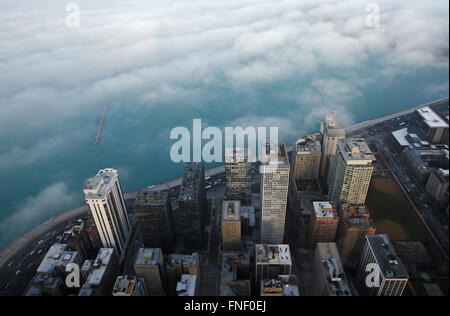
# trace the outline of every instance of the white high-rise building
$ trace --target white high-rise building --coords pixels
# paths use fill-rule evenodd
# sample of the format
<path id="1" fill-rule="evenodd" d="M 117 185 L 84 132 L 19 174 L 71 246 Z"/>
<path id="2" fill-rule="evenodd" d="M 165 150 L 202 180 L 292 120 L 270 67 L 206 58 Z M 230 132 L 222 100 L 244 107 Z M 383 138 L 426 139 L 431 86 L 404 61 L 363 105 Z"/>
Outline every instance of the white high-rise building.
<path id="1" fill-rule="evenodd" d="M 261 227 L 261 243 L 274 244 L 283 244 L 286 214 L 287 199 L 289 187 L 289 182 L 290 166 L 284 143 L 265 142 L 262 149 L 265 154 L 266 160 L 261 166 L 261 208 L 262 212 Z"/>
<path id="2" fill-rule="evenodd" d="M 83 190 L 87 204 L 88 204 L 104 248 L 113 248 L 117 251 L 118 255 L 122 258 L 125 252 L 126 247 L 130 237 L 131 229 L 131 225 L 127 213 L 120 184 L 117 171 L 113 169 L 104 169 L 99 171 L 96 176 L 87 180 Z"/>
<path id="3" fill-rule="evenodd" d="M 334 162 L 330 165 L 329 182 L 329 199 L 339 206 L 343 203 L 347 203 L 355 205 L 364 205 L 370 183 L 373 170 L 372 164 L 375 158 L 369 147 L 362 138 L 349 138 L 338 142 L 338 147 Z"/>

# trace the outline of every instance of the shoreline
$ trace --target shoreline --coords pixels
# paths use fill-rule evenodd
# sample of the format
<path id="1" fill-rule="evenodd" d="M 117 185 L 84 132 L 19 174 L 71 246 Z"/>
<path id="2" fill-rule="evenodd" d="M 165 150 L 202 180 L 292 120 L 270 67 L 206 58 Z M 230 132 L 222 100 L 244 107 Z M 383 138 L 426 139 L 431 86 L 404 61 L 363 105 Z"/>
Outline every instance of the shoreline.
<path id="1" fill-rule="evenodd" d="M 7 263 L 12 256 L 13 256 L 30 242 L 55 226 L 71 219 L 89 212 L 88 205 L 82 205 L 71 209 L 51 218 L 30 230 L 19 237 L 0 250 L 0 267 Z M 432 105 L 449 99 L 449 97 L 442 98 L 393 113 L 345 127 L 346 133 L 352 133 L 361 129 L 407 114 L 411 113 L 418 109 L 428 105 Z M 168 189 L 175 186 L 181 185 L 182 177 L 174 179 L 150 186 L 159 190 L 164 189 Z M 205 176 L 210 176 L 225 172 L 225 165 L 220 165 L 220 166 L 205 170 Z M 141 189 L 136 190 L 124 193 L 124 199 L 129 199 L 136 198 L 138 193 Z M 286 146 L 287 151 L 291 151 L 293 146 Z"/>

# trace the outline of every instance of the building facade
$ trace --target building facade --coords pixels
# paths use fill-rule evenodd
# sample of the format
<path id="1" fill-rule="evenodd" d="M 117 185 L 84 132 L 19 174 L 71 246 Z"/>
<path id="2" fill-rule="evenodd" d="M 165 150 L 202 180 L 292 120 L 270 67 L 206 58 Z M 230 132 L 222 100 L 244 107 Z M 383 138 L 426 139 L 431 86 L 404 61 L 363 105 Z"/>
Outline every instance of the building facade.
<path id="1" fill-rule="evenodd" d="M 144 246 L 150 248 L 162 248 L 164 252 L 170 252 L 174 249 L 175 241 L 175 230 L 173 217 L 169 195 L 168 191 L 156 191 L 148 188 L 140 191 L 134 205 L 138 226 L 143 239 Z"/>
<path id="2" fill-rule="evenodd" d="M 320 174 L 322 178 L 326 179 L 328 174 L 329 164 L 330 160 L 334 160 L 333 159 L 336 153 L 337 144 L 339 140 L 345 139 L 345 130 L 336 119 L 336 112 L 332 112 L 325 117 L 321 124 L 320 131 L 323 135 L 322 146 L 322 150 L 320 170 Z"/>
<path id="3" fill-rule="evenodd" d="M 241 201 L 223 201 L 222 208 L 222 220 L 221 224 L 222 228 L 222 245 L 224 251 L 239 251 L 241 248 L 241 214 L 240 210 L 241 206 Z"/>
<path id="4" fill-rule="evenodd" d="M 134 269 L 137 277 L 143 279 L 146 286 L 148 294 L 152 296 L 165 296 L 164 286 L 165 276 L 165 272 L 163 262 L 163 254 L 161 249 L 157 248 L 139 248 L 134 263 Z"/>
<path id="5" fill-rule="evenodd" d="M 310 248 L 314 247 L 316 243 L 322 242 L 334 242 L 336 238 L 337 229 L 338 229 L 339 218 L 338 213 L 333 204 L 333 203 L 322 201 L 313 202 L 313 209 L 311 215 L 309 234 L 309 244 Z"/>
<path id="6" fill-rule="evenodd" d="M 251 184 L 252 186 L 251 173 L 251 160 L 249 156 L 247 148 L 226 148 L 225 163 L 226 187 L 226 198 L 229 200 L 240 200 L 242 205 L 250 205 L 252 201 L 252 192 Z"/>
<path id="7" fill-rule="evenodd" d="M 289 186 L 290 167 L 285 145 L 281 143 L 265 142 L 262 149 L 265 154 L 266 161 L 262 162 L 261 169 L 261 208 L 262 212 L 261 227 L 261 242 L 271 244 L 279 244 L 283 243 L 285 226 L 287 201 Z"/>
<path id="8" fill-rule="evenodd" d="M 372 164 L 375 158 L 369 147 L 363 139 L 359 138 L 349 138 L 338 142 L 338 147 L 336 155 L 330 169 L 329 192 L 328 197 L 338 207 L 343 203 L 347 203 L 355 205 L 364 205 L 370 183 L 373 170 Z"/>
<path id="9" fill-rule="evenodd" d="M 311 180 L 318 179 L 319 175 L 320 167 L 320 163 L 322 154 L 320 142 L 314 139 L 310 136 L 305 136 L 305 137 L 298 139 L 294 145 L 293 158 L 292 174 L 295 180 Z"/>
<path id="10" fill-rule="evenodd" d="M 289 245 L 285 245 L 255 244 L 255 261 L 256 265 L 255 274 L 255 281 L 258 288 L 262 280 L 269 279 L 277 279 L 279 275 L 290 275 L 292 268 L 292 263 Z"/>

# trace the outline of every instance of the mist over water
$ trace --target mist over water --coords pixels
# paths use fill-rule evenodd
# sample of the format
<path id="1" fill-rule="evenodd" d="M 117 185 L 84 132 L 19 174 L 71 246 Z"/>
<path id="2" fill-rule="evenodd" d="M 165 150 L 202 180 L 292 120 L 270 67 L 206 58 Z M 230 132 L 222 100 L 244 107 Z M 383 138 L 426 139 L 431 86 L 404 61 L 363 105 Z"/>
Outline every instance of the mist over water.
<path id="1" fill-rule="evenodd" d="M 279 126 L 280 140 L 290 145 L 298 136 L 318 130 L 323 114 L 335 109 L 345 126 L 448 96 L 448 1 L 437 1 L 425 9 L 419 0 L 403 5 L 390 5 L 381 0 L 382 24 L 378 30 L 364 27 L 365 1 L 349 1 L 344 6 L 337 1 L 283 1 L 272 7 L 265 1 L 196 1 L 195 5 L 179 0 L 150 4 L 121 1 L 111 7 L 79 0 L 86 13 L 81 15 L 81 28 L 68 30 L 64 25 L 65 12 L 59 1 L 43 1 L 42 7 L 29 2 L 2 1 L 0 28 L 11 33 L 1 33 L 0 80 L 9 84 L 0 86 L 0 210 L 0 248 L 30 229 L 51 217 L 83 203 L 82 189 L 86 178 L 94 176 L 100 168 L 117 168 L 124 192 L 181 176 L 184 165 L 170 162 L 171 128 L 182 125 L 192 131 L 192 119 L 202 119 L 203 127 L 215 126 L 223 130 L 227 126 Z M 104 102 L 109 94 L 111 99 L 100 143 L 93 145 Z M 31 6 L 37 14 L 29 13 Z"/>

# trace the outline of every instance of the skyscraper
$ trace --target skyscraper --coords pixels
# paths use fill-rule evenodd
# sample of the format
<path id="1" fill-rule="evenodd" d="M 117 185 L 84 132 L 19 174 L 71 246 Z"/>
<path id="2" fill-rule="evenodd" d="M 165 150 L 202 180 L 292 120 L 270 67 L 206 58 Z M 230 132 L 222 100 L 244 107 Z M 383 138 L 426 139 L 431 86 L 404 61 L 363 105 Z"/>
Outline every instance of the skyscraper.
<path id="1" fill-rule="evenodd" d="M 311 216 L 309 235 L 310 248 L 313 248 L 316 243 L 323 242 L 334 242 L 336 238 L 336 234 L 338 226 L 339 220 L 338 213 L 333 204 L 329 202 L 321 201 L 319 202 L 313 202 L 313 210 Z"/>
<path id="2" fill-rule="evenodd" d="M 355 205 L 364 205 L 370 182 L 373 170 L 372 162 L 376 159 L 363 138 L 349 138 L 338 142 L 338 147 L 336 156 L 330 170 L 329 192 L 328 196 L 338 207 L 343 203 L 349 203 Z"/>
<path id="3" fill-rule="evenodd" d="M 338 231 L 338 245 L 343 263 L 347 264 L 359 259 L 365 240 L 365 236 L 375 234 L 376 230 L 374 223 L 370 217 L 369 209 L 365 206 L 352 206 L 348 204 L 345 204 L 341 206 L 339 214 L 340 220 Z"/>
<path id="4" fill-rule="evenodd" d="M 312 280 L 311 293 L 312 296 L 350 296 L 352 295 L 341 261 L 340 256 L 335 243 L 317 243 L 315 252 L 311 282 Z"/>
<path id="5" fill-rule="evenodd" d="M 318 179 L 320 166 L 321 156 L 321 146 L 320 142 L 314 139 L 310 136 L 306 136 L 297 140 L 294 146 L 293 157 L 293 162 L 292 173 L 295 180 L 311 180 Z"/>
<path id="6" fill-rule="evenodd" d="M 183 238 L 184 244 L 186 250 L 197 250 L 202 248 L 203 244 L 203 232 L 206 219 L 207 206 L 206 201 L 205 176 L 204 167 L 203 163 L 191 162 L 186 164 L 178 201 L 179 209 L 179 217 L 181 229 L 181 233 Z"/>
<path id="7" fill-rule="evenodd" d="M 104 169 L 99 171 L 96 176 L 87 180 L 84 189 L 85 198 L 89 207 L 104 248 L 114 248 L 120 257 L 123 257 L 131 232 L 131 225 L 127 213 L 120 184 L 117 171 L 113 169 Z"/>
<path id="8" fill-rule="evenodd" d="M 250 205 L 252 200 L 251 187 L 251 162 L 247 148 L 226 148 L 225 163 L 226 185 L 226 197 L 230 200 L 240 200 L 243 205 Z"/>
<path id="9" fill-rule="evenodd" d="M 157 248 L 139 248 L 134 263 L 134 269 L 138 278 L 142 278 L 147 288 L 147 292 L 152 296 L 160 296 L 164 295 L 164 283 L 165 275 L 163 261 L 163 254 L 161 249 Z"/>
<path id="10" fill-rule="evenodd" d="M 322 122 L 320 130 L 323 136 L 322 147 L 321 165 L 320 168 L 320 174 L 322 178 L 326 179 L 328 174 L 329 164 L 330 160 L 332 160 L 335 155 L 338 141 L 345 138 L 345 130 L 336 119 L 336 112 L 328 113 Z"/>
<path id="11" fill-rule="evenodd" d="M 365 244 L 357 272 L 357 285 L 361 295 L 370 296 L 402 296 L 404 290 L 407 284 L 409 277 L 408 273 L 400 258 L 397 254 L 387 234 L 381 234 L 379 235 L 367 235 Z"/>
<path id="12" fill-rule="evenodd" d="M 288 158 L 284 144 L 272 142 L 265 142 L 262 149 L 267 161 L 262 162 L 261 169 L 262 178 L 261 181 L 261 208 L 262 212 L 261 227 L 261 242 L 271 244 L 283 244 L 286 214 L 287 198 L 289 186 L 289 178 L 290 168 Z"/>
<path id="13" fill-rule="evenodd" d="M 156 191 L 148 188 L 139 192 L 134 207 L 140 232 L 143 237 L 143 240 L 145 247 L 156 248 L 161 248 L 166 252 L 170 252 L 173 250 L 175 242 L 175 236 L 173 218 L 169 194 L 167 191 Z"/>
<path id="14" fill-rule="evenodd" d="M 222 243 L 224 251 L 239 251 L 241 247 L 241 216 L 240 211 L 241 205 L 240 201 L 223 201 L 222 208 Z"/>

